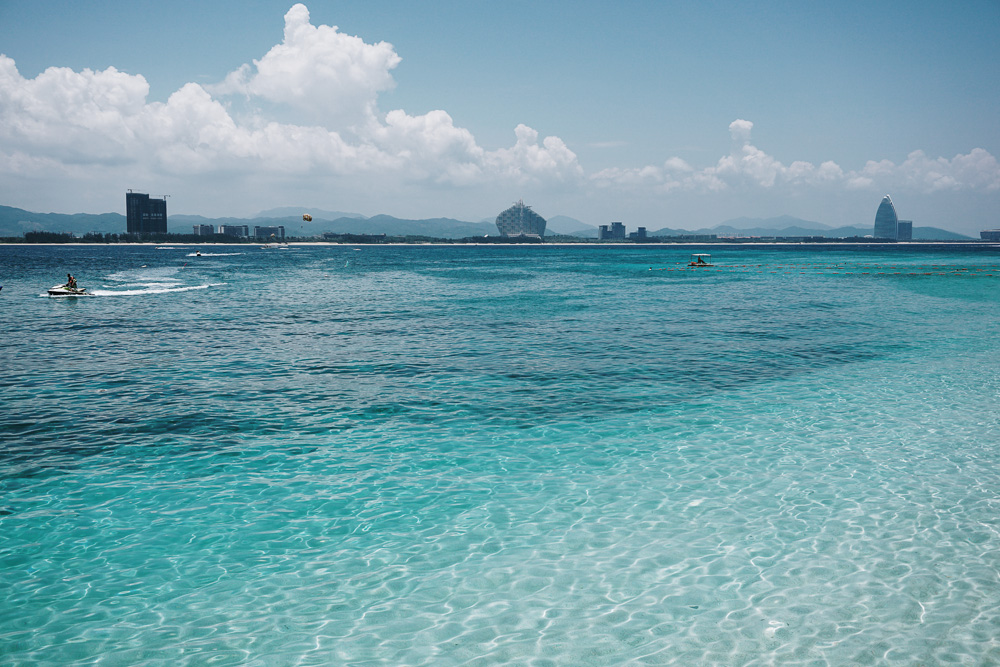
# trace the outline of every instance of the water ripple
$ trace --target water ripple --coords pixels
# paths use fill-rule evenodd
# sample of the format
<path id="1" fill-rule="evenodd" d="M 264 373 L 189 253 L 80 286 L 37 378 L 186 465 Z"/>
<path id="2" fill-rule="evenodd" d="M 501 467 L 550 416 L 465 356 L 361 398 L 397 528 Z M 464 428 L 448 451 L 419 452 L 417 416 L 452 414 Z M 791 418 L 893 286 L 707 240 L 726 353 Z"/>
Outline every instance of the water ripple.
<path id="1" fill-rule="evenodd" d="M 236 247 L 199 262 L 149 246 L 0 248 L 5 275 L 0 390 L 0 662 L 12 664 L 651 664 L 990 664 L 1000 662 L 995 630 L 1000 618 L 997 444 L 1000 378 L 993 342 L 1000 301 L 987 273 L 906 278 L 906 265 L 988 265 L 996 255 L 953 249 L 733 249 L 714 251 L 720 270 L 710 275 L 648 270 L 680 263 L 675 248 L 312 248 L 284 253 Z M 34 298 L 64 270 L 111 290 L 170 289 L 76 302 Z M 863 276 L 893 263 L 901 275 Z"/>

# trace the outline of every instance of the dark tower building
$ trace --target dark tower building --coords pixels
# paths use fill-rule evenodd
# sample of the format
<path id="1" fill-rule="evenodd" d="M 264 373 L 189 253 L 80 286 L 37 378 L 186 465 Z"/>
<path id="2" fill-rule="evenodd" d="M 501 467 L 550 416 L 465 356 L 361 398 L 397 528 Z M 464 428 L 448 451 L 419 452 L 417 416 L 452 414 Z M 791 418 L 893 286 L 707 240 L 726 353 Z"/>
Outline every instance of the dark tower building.
<path id="1" fill-rule="evenodd" d="M 898 218 L 890 197 L 886 195 L 879 206 L 875 217 L 873 237 L 896 240 L 897 234 Z"/>
<path id="2" fill-rule="evenodd" d="M 897 223 L 897 241 L 912 241 L 912 221 L 906 220 L 899 220 Z"/>
<path id="3" fill-rule="evenodd" d="M 598 231 L 598 240 L 622 240 L 626 238 L 626 231 L 624 223 L 620 222 L 613 222 L 609 225 L 600 225 Z"/>
<path id="4" fill-rule="evenodd" d="M 152 234 L 167 234 L 167 222 L 166 199 L 151 199 L 148 194 L 136 193 L 129 190 L 126 194 L 127 234 L 147 235 Z"/>
<path id="5" fill-rule="evenodd" d="M 264 239 L 268 239 L 272 237 L 283 240 L 285 236 L 285 230 L 284 226 L 254 226 L 254 237 Z"/>

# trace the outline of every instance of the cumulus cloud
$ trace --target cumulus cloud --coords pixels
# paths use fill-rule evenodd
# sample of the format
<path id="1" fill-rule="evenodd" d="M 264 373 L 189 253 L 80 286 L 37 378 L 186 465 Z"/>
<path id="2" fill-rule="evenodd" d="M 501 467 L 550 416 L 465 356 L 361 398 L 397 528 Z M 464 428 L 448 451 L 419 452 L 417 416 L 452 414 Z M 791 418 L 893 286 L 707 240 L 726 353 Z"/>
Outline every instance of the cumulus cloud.
<path id="1" fill-rule="evenodd" d="M 512 178 L 515 182 L 522 183 L 537 182 L 546 177 L 551 177 L 561 181 L 566 181 L 583 175 L 583 171 L 577 162 L 577 156 L 557 137 L 545 137 L 540 146 L 538 142 L 539 132 L 521 123 L 515 128 L 516 144 L 508 149 L 503 149 L 487 154 L 486 164 L 496 173 Z"/>
<path id="2" fill-rule="evenodd" d="M 391 71 L 402 61 L 389 43 L 366 44 L 363 40 L 340 33 L 336 26 L 312 26 L 307 7 L 298 3 L 286 13 L 283 43 L 272 48 L 264 57 L 231 73 L 224 82 L 208 89 L 219 96 L 237 93 L 251 99 L 258 97 L 274 103 L 292 105 L 308 112 L 325 126 L 339 130 L 338 137 L 350 135 L 356 140 L 355 147 L 369 159 L 351 167 L 356 170 L 366 168 L 394 171 L 406 179 L 464 186 L 499 178 L 518 183 L 564 182 L 584 175 L 575 155 L 557 136 L 540 140 L 536 131 L 522 124 L 515 128 L 516 144 L 490 152 L 479 146 L 470 130 L 456 126 L 448 113 L 438 109 L 416 117 L 401 110 L 390 110 L 381 121 L 377 103 L 378 94 L 395 86 Z"/>
<path id="3" fill-rule="evenodd" d="M 408 170 L 411 177 L 417 179 L 432 178 L 438 182 L 449 182 L 455 184 L 464 184 L 475 181 L 483 175 L 482 162 L 485 151 L 479 147 L 470 131 L 455 126 L 450 115 L 440 109 L 420 116 L 410 116 L 400 109 L 387 113 L 384 125 L 378 124 L 372 126 L 372 140 L 393 162 L 397 168 Z"/>
<path id="4" fill-rule="evenodd" d="M 737 119 L 730 123 L 729 128 L 732 139 L 740 145 L 745 146 L 749 144 L 751 131 L 753 127 L 753 122 L 741 119 Z"/>
<path id="5" fill-rule="evenodd" d="M 166 103 L 151 103 L 146 100 L 149 87 L 142 75 L 130 75 L 112 68 L 98 73 L 87 69 L 77 73 L 67 68 L 50 68 L 33 79 L 22 78 L 11 58 L 0 54 L 0 151 L 9 157 L 16 154 L 32 155 L 34 164 L 145 164 L 171 173 L 204 172 L 230 168 L 241 163 L 279 159 L 283 155 L 297 155 L 296 162 L 325 147 L 325 161 L 334 163 L 339 154 L 350 152 L 336 134 L 317 128 L 306 128 L 270 123 L 262 127 L 238 126 L 223 105 L 198 84 L 187 84 L 171 95 Z"/>
<path id="6" fill-rule="evenodd" d="M 699 192 L 713 192 L 751 188 L 764 190 L 789 189 L 800 187 L 843 187 L 847 189 L 872 189 L 880 191 L 899 189 L 928 193 L 944 190 L 969 190 L 992 191 L 1000 190 L 1000 167 L 995 157 L 979 147 L 964 155 L 958 155 L 951 159 L 941 158 L 931 159 L 921 151 L 914 151 L 899 165 L 887 160 L 869 161 L 860 170 L 846 171 L 834 161 L 825 161 L 818 165 L 803 161 L 795 161 L 787 165 L 751 143 L 752 121 L 737 119 L 728 126 L 734 146 L 729 154 L 722 157 L 712 166 L 696 170 L 680 158 L 670 158 L 661 166 L 605 169 L 592 175 L 591 180 L 599 186 L 630 188 L 644 187 L 663 192 L 678 190 Z"/>
<path id="7" fill-rule="evenodd" d="M 302 4 L 295 4 L 284 16 L 285 24 L 282 43 L 273 47 L 260 59 L 244 65 L 228 75 L 222 83 L 208 88 L 213 94 L 222 95 L 237 93 L 295 107 L 307 111 L 310 117 L 328 127 L 340 128 L 366 124 L 373 121 L 377 114 L 377 97 L 380 92 L 391 90 L 396 84 L 390 72 L 402 61 L 390 43 L 368 44 L 358 37 L 340 33 L 337 26 L 312 26 L 308 9 Z"/>
<path id="8" fill-rule="evenodd" d="M 537 132 L 523 124 L 516 127 L 514 146 L 491 151 L 480 147 L 470 130 L 456 126 L 448 113 L 439 109 L 417 116 L 395 109 L 382 116 L 377 107 L 378 94 L 395 85 L 390 72 L 401 61 L 389 43 L 366 44 L 362 39 L 341 34 L 335 26 L 312 26 L 306 6 L 297 3 L 285 15 L 284 39 L 251 66 L 246 64 L 215 85 L 186 84 L 164 103 L 146 101 L 150 87 L 142 76 L 125 74 L 112 67 L 102 72 L 50 68 L 34 79 L 23 79 L 11 58 L 0 56 L 0 166 L 59 163 L 139 165 L 163 174 L 256 173 L 328 175 L 369 175 L 464 186 L 503 181 L 514 183 L 560 183 L 583 176 L 575 154 L 556 136 L 540 139 Z M 226 101 L 234 94 L 308 112 L 316 122 L 295 124 L 259 112 L 237 120 Z"/>
<path id="9" fill-rule="evenodd" d="M 13 60 L 0 53 L 0 136 L 7 151 L 20 150 L 73 162 L 113 163 L 121 160 L 124 153 L 133 146 L 135 137 L 129 120 L 142 113 L 149 86 L 144 77 L 125 74 L 112 67 L 100 72 L 87 69 L 77 73 L 68 68 L 48 68 L 34 79 L 26 80 L 20 75 Z"/>
<path id="10" fill-rule="evenodd" d="M 667 160 L 664 165 L 667 170 L 673 172 L 688 173 L 694 171 L 694 168 L 681 158 L 677 157 L 672 157 Z"/>
<path id="11" fill-rule="evenodd" d="M 905 161 L 895 169 L 889 167 L 896 179 L 904 185 L 929 192 L 944 190 L 979 189 L 990 191 L 1000 190 L 1000 167 L 996 158 L 982 148 L 977 148 L 965 155 L 956 155 L 952 160 L 941 157 L 934 159 L 928 157 L 920 150 L 911 152 Z"/>

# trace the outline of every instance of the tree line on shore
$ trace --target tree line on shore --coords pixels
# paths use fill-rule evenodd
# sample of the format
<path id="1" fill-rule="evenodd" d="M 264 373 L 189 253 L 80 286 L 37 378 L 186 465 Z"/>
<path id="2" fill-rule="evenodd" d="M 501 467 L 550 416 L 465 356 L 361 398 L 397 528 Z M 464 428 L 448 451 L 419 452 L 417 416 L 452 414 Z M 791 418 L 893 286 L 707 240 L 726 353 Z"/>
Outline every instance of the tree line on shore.
<path id="1" fill-rule="evenodd" d="M 384 234 L 325 234 L 321 237 L 288 237 L 278 240 L 271 238 L 241 237 L 219 234 L 206 235 L 169 233 L 165 234 L 139 234 L 89 232 L 80 236 L 67 232 L 29 231 L 22 237 L 0 237 L 0 243 L 35 244 L 66 244 L 75 243 L 100 244 L 157 243 L 192 244 L 255 244 L 281 242 L 313 242 L 320 241 L 350 244 L 429 243 L 457 244 L 462 243 L 540 243 L 542 239 L 536 238 L 475 237 L 460 239 L 449 239 L 415 235 L 391 236 Z"/>
<path id="2" fill-rule="evenodd" d="M 618 244 L 695 243 L 699 244 L 781 242 L 812 243 L 895 243 L 895 240 L 866 237 L 831 238 L 823 237 L 718 238 L 714 236 L 681 237 L 661 236 L 636 239 L 601 240 L 571 236 L 523 237 L 479 236 L 456 239 L 415 235 L 395 236 L 380 234 L 325 233 L 320 237 L 286 237 L 278 242 L 321 242 L 351 244 L 537 244 L 545 242 L 583 244 Z M 73 243 L 102 244 L 156 243 L 193 244 L 247 244 L 274 243 L 275 238 L 237 237 L 219 234 L 205 235 L 171 233 L 142 235 L 123 233 L 110 233 L 90 232 L 78 237 L 69 232 L 30 231 L 19 237 L 0 237 L 0 243 L 13 244 L 68 244 Z M 936 243 L 949 241 L 926 241 Z"/>

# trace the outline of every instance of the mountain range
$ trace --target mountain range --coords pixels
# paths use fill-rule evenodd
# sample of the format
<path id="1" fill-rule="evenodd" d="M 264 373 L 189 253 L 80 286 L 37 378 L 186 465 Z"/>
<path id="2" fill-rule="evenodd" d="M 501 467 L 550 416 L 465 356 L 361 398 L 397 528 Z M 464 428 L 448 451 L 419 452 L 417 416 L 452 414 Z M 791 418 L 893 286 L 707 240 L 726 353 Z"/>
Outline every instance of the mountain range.
<path id="1" fill-rule="evenodd" d="M 650 236 L 673 236 L 689 234 L 714 234 L 719 237 L 727 236 L 744 237 L 807 237 L 846 238 L 870 236 L 873 232 L 873 225 L 834 227 L 817 222 L 804 220 L 788 216 L 781 216 L 772 218 L 750 218 L 744 217 L 728 220 L 710 228 L 703 228 L 691 231 L 665 228 L 649 232 Z M 933 227 L 912 227 L 912 240 L 938 240 L 942 241 L 973 240 L 972 237 Z"/>
<path id="2" fill-rule="evenodd" d="M 169 215 L 168 230 L 172 233 L 190 233 L 195 224 L 230 225 L 247 225 L 251 232 L 254 225 L 284 225 L 287 236 L 304 237 L 317 236 L 325 232 L 336 233 L 406 235 L 453 239 L 497 234 L 496 225 L 489 219 L 471 222 L 447 218 L 417 219 L 402 219 L 386 215 L 367 217 L 358 213 L 291 207 L 282 207 L 263 211 L 252 218 L 210 218 L 194 215 Z M 782 237 L 822 236 L 831 238 L 863 236 L 872 234 L 872 226 L 856 226 L 834 227 L 789 216 L 771 218 L 738 218 L 725 221 L 714 227 L 691 230 L 666 228 L 648 230 L 648 236 L 706 235 L 754 237 Z M 120 213 L 82 214 L 37 213 L 0 205 L 0 237 L 18 237 L 29 231 L 67 232 L 81 235 L 88 232 L 123 233 L 126 228 L 126 217 Z M 547 236 L 561 235 L 582 238 L 597 238 L 597 227 L 567 216 L 556 215 L 547 220 Z M 913 240 L 971 240 L 971 237 L 932 227 L 913 227 Z M 303 220 L 303 213 L 312 216 L 312 221 Z"/>
<path id="3" fill-rule="evenodd" d="M 276 218 L 299 217 L 304 214 L 308 214 L 315 218 L 320 218 L 328 220 L 335 220 L 341 218 L 350 218 L 367 219 L 368 216 L 358 213 L 336 211 L 332 211 L 317 209 L 304 209 L 300 207 L 291 207 L 287 206 L 275 208 L 260 212 L 253 217 L 256 218 Z"/>

